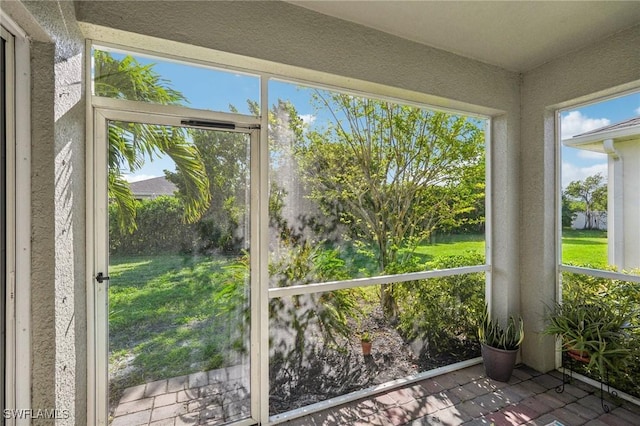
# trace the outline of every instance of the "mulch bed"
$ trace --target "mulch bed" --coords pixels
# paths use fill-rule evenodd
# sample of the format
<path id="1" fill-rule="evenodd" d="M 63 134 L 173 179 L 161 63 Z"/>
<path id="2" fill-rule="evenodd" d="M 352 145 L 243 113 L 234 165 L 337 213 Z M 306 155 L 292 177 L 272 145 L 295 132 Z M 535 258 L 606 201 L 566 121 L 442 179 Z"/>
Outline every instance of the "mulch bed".
<path id="1" fill-rule="evenodd" d="M 371 355 L 363 356 L 359 339 L 355 334 L 351 340 L 340 341 L 337 345 L 328 345 L 316 348 L 297 363 L 273 365 L 271 371 L 270 414 L 274 415 L 359 390 L 478 356 L 480 352 L 477 344 L 464 341 L 458 342 L 455 352 L 440 354 L 431 354 L 420 344 L 412 344 L 406 341 L 395 328 L 384 317 L 381 310 L 378 306 L 360 324 L 360 329 L 367 330 L 372 337 L 373 347 Z"/>

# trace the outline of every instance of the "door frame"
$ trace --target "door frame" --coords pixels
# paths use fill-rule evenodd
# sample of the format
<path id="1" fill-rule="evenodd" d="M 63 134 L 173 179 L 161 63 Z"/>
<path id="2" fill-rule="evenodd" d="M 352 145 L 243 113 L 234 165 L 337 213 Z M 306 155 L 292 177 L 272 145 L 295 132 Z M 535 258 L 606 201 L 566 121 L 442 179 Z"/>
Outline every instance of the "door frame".
<path id="1" fill-rule="evenodd" d="M 16 197 L 17 193 L 30 194 L 31 178 L 31 124 L 30 93 L 31 89 L 30 74 L 30 39 L 23 29 L 0 9 L 0 17 L 2 37 L 6 40 L 5 50 L 7 89 L 6 127 L 7 135 L 6 158 L 6 215 L 3 219 L 6 224 L 6 267 L 7 299 L 0 302 L 6 305 L 6 340 L 2 342 L 6 352 L 6 358 L 2 367 L 5 371 L 3 407 L 7 409 L 28 408 L 31 403 L 31 284 L 31 197 Z M 7 425 L 25 425 L 30 423 L 30 419 L 11 417 L 5 420 Z"/>
<path id="2" fill-rule="evenodd" d="M 14 309 L 12 275 L 13 252 L 10 248 L 12 244 L 11 230 L 14 222 L 11 191 L 13 166 L 11 158 L 11 148 L 13 144 L 12 113 L 8 111 L 8 106 L 13 104 L 13 37 L 4 27 L 0 27 L 0 42 L 1 46 L 0 68 L 0 102 L 2 106 L 0 117 L 0 126 L 2 145 L 0 149 L 0 183 L 1 187 L 0 212 L 2 219 L 0 226 L 0 247 L 2 254 L 0 270 L 2 274 L 0 278 L 2 285 L 0 289 L 0 333 L 2 345 L 0 356 L 0 383 L 4 383 L 0 389 L 0 403 L 4 408 L 14 404 L 11 395 L 14 379 L 12 371 L 15 360 L 12 355 L 14 348 L 14 329 L 13 320 L 15 313 Z"/>
<path id="3" fill-rule="evenodd" d="M 161 105 L 122 100 L 92 97 L 91 129 L 88 129 L 87 160 L 87 247 L 88 251 L 86 276 L 88 333 L 88 382 L 87 420 L 97 425 L 108 425 L 108 280 L 98 284 L 95 278 L 100 271 L 108 276 L 109 251 L 108 234 L 108 197 L 107 193 L 108 171 L 108 138 L 107 121 L 121 121 L 160 125 L 203 128 L 207 130 L 244 133 L 250 136 L 250 245 L 251 249 L 250 272 L 250 399 L 251 403 L 250 418 L 234 423 L 240 425 L 260 423 L 261 409 L 260 391 L 262 383 L 260 371 L 261 325 L 260 289 L 259 272 L 261 265 L 259 256 L 261 243 L 260 210 L 262 205 L 260 183 L 262 156 L 265 150 L 261 143 L 260 117 L 200 110 L 177 106 Z M 183 121 L 198 122 L 202 125 L 183 125 Z"/>

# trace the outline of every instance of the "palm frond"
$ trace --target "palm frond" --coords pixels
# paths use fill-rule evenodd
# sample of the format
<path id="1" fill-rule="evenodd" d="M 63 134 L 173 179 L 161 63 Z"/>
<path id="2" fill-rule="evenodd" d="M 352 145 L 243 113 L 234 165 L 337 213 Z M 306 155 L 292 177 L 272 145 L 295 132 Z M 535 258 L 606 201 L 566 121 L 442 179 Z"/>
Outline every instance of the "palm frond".
<path id="1" fill-rule="evenodd" d="M 118 225 L 121 231 L 126 232 L 133 232 L 136 228 L 136 201 L 128 183 L 117 169 L 110 169 L 108 176 L 108 192 L 109 200 L 117 205 Z"/>
<path id="2" fill-rule="evenodd" d="M 209 207 L 210 199 L 209 182 L 203 160 L 197 148 L 189 143 L 184 129 L 130 122 L 111 122 L 109 126 L 109 144 L 108 153 L 109 175 L 109 197 L 118 207 L 120 228 L 131 231 L 135 230 L 135 201 L 128 184 L 122 176 L 123 169 L 132 172 L 140 169 L 147 161 L 164 154 L 168 155 L 185 176 L 186 190 L 182 197 L 185 208 L 185 222 L 196 222 Z M 97 96 L 165 104 L 182 104 L 188 101 L 181 93 L 171 88 L 169 83 L 153 70 L 154 64 L 143 65 L 130 55 L 120 60 L 116 59 L 109 53 L 97 50 L 94 54 L 95 75 L 94 80 L 94 89 Z"/>

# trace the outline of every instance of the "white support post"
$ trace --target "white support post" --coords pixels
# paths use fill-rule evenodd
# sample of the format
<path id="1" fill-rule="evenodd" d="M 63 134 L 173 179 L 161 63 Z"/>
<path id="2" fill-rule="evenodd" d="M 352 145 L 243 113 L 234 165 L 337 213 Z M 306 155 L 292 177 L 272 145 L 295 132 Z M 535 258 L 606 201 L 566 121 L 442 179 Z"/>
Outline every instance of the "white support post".
<path id="1" fill-rule="evenodd" d="M 609 264 L 614 265 L 621 271 L 624 267 L 625 263 L 624 254 L 625 239 L 624 218 L 623 175 L 623 162 L 619 152 L 615 148 L 613 139 L 607 139 L 603 141 L 603 147 L 608 156 L 608 183 L 607 210 L 609 213 L 607 217 L 608 227 L 608 260 Z"/>

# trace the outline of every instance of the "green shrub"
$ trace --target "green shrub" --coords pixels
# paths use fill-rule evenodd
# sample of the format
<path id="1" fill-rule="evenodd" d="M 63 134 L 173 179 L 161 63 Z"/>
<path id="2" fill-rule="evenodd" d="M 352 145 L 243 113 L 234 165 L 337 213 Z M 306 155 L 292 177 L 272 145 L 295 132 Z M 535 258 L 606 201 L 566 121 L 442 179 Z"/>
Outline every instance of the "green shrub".
<path id="1" fill-rule="evenodd" d="M 317 389 L 329 385 L 326 374 L 321 374 L 326 362 L 327 357 L 347 360 L 339 350 L 353 333 L 347 322 L 359 314 L 357 290 L 347 289 L 327 292 L 298 295 L 271 299 L 269 304 L 270 330 L 270 394 L 283 398 L 308 393 L 307 385 Z M 298 244 L 283 243 L 277 258 L 272 260 L 269 266 L 271 286 L 283 287 L 347 279 L 348 273 L 344 260 L 339 257 L 339 251 L 326 248 L 321 244 L 306 241 Z"/>
<path id="2" fill-rule="evenodd" d="M 182 252 L 192 252 L 197 238 L 194 225 L 183 223 L 183 207 L 179 200 L 172 196 L 161 196 L 156 198 L 136 202 L 136 208 L 137 214 L 136 219 L 137 229 L 131 233 L 121 230 L 117 225 L 117 218 L 118 212 L 114 205 L 109 205 L 109 228 L 110 254 L 127 255 L 176 254 Z"/>
<path id="3" fill-rule="evenodd" d="M 292 296 L 291 300 L 273 299 L 270 305 L 270 317 L 273 322 L 283 324 L 294 329 L 296 335 L 297 349 L 303 349 L 308 337 L 306 329 L 312 325 L 319 328 L 325 342 L 334 342 L 337 336 L 349 336 L 351 331 L 347 324 L 347 319 L 356 316 L 358 312 L 357 303 L 357 290 L 348 289 L 307 295 Z M 340 259 L 338 250 L 325 248 L 320 244 L 313 244 L 305 242 L 280 251 L 279 260 L 271 262 L 269 268 L 271 283 L 277 287 L 285 287 L 293 285 L 300 285 L 347 279 L 348 275 L 344 260 Z"/>
<path id="4" fill-rule="evenodd" d="M 112 204 L 109 208 L 109 215 L 110 253 L 118 255 L 142 255 L 192 253 L 197 254 L 214 253 L 239 254 L 241 245 L 234 235 L 238 226 L 237 221 L 231 217 L 231 212 L 226 216 L 219 212 L 215 215 L 209 211 L 200 221 L 192 224 L 184 223 L 183 203 L 175 196 L 161 196 L 156 198 L 136 201 L 136 221 L 137 229 L 131 233 L 122 230 L 117 226 L 119 210 Z M 216 216 L 225 216 L 224 220 Z"/>
<path id="5" fill-rule="evenodd" d="M 485 277 L 483 273 L 474 273 L 408 282 L 397 287 L 398 301 L 400 310 L 399 328 L 408 340 L 422 340 L 430 353 L 440 353 L 454 350 L 461 340 L 475 340 L 477 333 L 477 320 L 483 311 L 485 302 L 484 297 Z M 437 258 L 427 266 L 431 269 L 445 269 L 484 263 L 484 257 L 478 253 L 468 252 L 464 254 Z"/>

